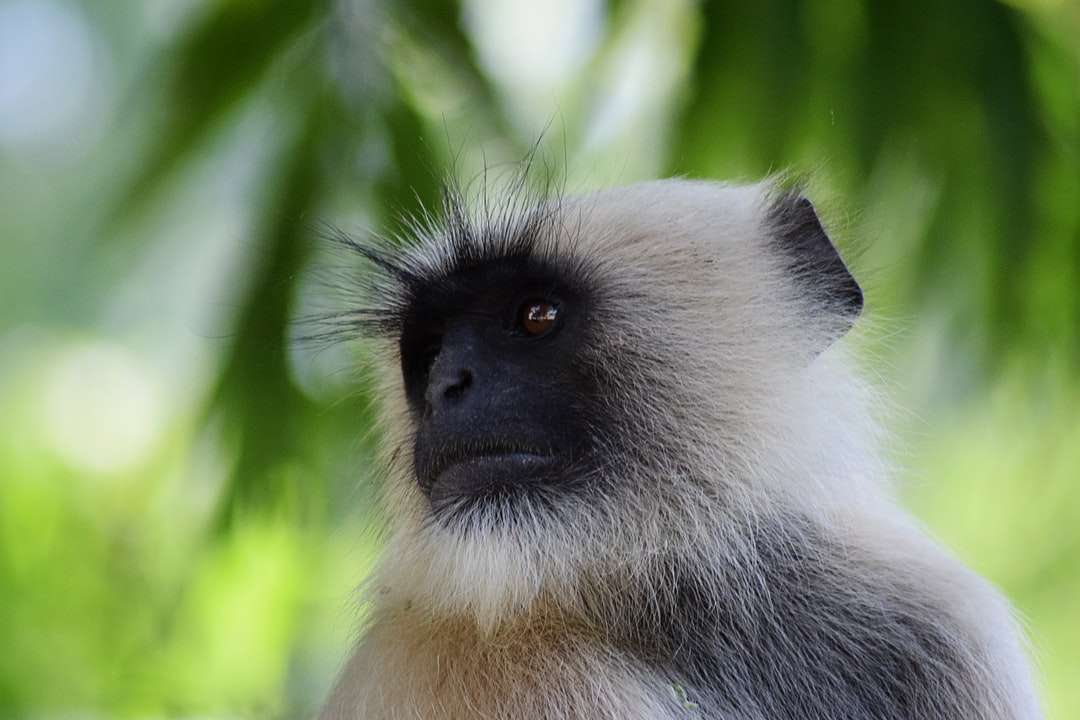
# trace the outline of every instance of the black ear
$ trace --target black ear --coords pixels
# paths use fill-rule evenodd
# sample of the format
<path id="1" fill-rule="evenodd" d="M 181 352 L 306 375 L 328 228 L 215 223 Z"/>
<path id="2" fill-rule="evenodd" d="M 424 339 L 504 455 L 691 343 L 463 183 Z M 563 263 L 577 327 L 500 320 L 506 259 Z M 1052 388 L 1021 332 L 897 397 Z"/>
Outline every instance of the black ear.
<path id="1" fill-rule="evenodd" d="M 792 191 L 779 195 L 774 201 L 769 211 L 769 224 L 776 249 L 799 288 L 805 293 L 813 306 L 841 321 L 840 334 L 846 331 L 862 311 L 863 293 L 824 229 L 811 202 L 800 193 Z"/>

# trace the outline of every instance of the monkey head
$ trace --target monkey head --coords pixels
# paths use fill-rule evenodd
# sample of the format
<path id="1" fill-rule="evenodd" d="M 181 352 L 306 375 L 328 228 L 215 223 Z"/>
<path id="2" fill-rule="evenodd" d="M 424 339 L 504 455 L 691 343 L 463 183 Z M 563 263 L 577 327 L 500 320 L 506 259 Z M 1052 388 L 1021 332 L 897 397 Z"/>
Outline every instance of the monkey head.
<path id="1" fill-rule="evenodd" d="M 380 336 L 388 471 L 387 498 L 392 531 L 385 563 L 375 582 L 446 611 L 469 613 L 490 624 L 546 595 L 568 593 L 583 578 L 674 553 L 716 552 L 733 518 L 752 504 L 782 507 L 786 497 L 828 505 L 830 464 L 844 462 L 845 429 L 865 426 L 839 412 L 823 419 L 820 408 L 858 407 L 842 401 L 844 383 L 832 382 L 836 362 L 826 350 L 847 330 L 862 309 L 862 294 L 804 196 L 766 184 L 736 186 L 668 179 L 584 196 L 527 202 L 517 198 L 470 213 L 459 196 L 449 195 L 441 222 L 416 223 L 411 241 L 395 246 L 356 246 L 373 265 L 367 304 L 351 316 Z"/>

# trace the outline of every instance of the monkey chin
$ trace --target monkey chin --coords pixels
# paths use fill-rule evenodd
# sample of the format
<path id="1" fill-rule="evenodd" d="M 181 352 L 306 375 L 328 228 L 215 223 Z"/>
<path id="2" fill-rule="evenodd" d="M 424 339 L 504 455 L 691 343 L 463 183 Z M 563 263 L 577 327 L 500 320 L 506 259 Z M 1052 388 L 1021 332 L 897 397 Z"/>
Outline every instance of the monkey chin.
<path id="1" fill-rule="evenodd" d="M 397 531 L 391 536 L 387 555 L 395 560 L 384 564 L 371 581 L 413 608 L 421 608 L 434 617 L 469 618 L 482 633 L 489 633 L 536 607 L 541 598 L 557 594 L 565 600 L 575 597 L 575 581 L 602 553 L 595 549 L 591 534 L 581 528 L 596 528 L 588 491 L 578 463 L 570 463 L 565 455 L 510 452 L 446 464 L 425 489 L 416 477 L 410 484 L 414 497 L 426 495 L 427 502 L 398 517 Z"/>
<path id="2" fill-rule="evenodd" d="M 570 599 L 575 580 L 589 554 L 584 551 L 585 539 L 572 532 L 577 513 L 576 504 L 569 501 L 554 505 L 548 500 L 538 500 L 537 484 L 507 481 L 485 491 L 465 493 L 459 488 L 445 490 L 446 506 L 415 517 L 391 536 L 389 554 L 396 561 L 382 565 L 372 583 L 401 598 L 401 602 L 439 617 L 470 618 L 482 632 L 488 633 L 532 608 L 543 594 L 561 593 Z"/>

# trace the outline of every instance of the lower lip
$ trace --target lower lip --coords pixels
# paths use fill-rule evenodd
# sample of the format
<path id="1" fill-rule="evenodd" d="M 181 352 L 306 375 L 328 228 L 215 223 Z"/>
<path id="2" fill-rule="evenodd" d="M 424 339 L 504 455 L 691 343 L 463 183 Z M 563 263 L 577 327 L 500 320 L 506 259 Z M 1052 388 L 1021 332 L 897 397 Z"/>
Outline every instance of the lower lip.
<path id="1" fill-rule="evenodd" d="M 481 483 L 485 484 L 500 481 L 512 481 L 524 479 L 529 475 L 550 465 L 554 459 L 550 456 L 521 452 L 481 456 L 463 459 L 450 465 L 440 472 L 436 479 L 436 483 L 451 483 L 458 484 Z"/>

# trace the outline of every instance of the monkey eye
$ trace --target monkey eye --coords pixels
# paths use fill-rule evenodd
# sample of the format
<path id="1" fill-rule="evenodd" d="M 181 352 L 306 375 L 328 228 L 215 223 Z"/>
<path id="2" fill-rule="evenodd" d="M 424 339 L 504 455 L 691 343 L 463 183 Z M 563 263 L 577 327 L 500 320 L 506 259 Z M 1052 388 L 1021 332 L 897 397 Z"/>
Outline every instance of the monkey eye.
<path id="1" fill-rule="evenodd" d="M 558 317 L 559 310 L 557 304 L 544 300 L 534 300 L 524 302 L 518 312 L 517 324 L 521 332 L 527 336 L 538 337 L 546 334 L 554 328 Z"/>

